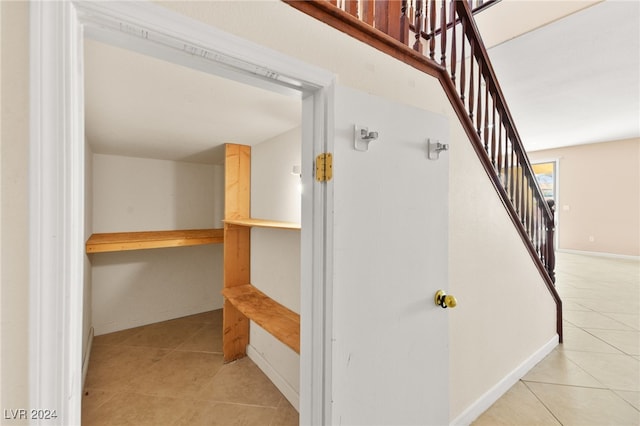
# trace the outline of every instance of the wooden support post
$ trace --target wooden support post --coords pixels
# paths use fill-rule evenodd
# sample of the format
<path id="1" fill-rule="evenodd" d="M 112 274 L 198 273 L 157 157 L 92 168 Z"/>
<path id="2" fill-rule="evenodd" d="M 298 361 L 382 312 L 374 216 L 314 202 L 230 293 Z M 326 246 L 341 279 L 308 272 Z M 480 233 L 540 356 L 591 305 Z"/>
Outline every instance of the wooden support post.
<path id="1" fill-rule="evenodd" d="M 226 144 L 225 149 L 225 219 L 246 218 L 250 217 L 250 180 L 251 158 L 251 147 L 242 145 L 232 144 Z"/>
<path id="2" fill-rule="evenodd" d="M 249 218 L 250 214 L 250 183 L 251 147 L 233 144 L 227 144 L 225 148 L 225 219 Z M 224 265 L 224 289 L 249 284 L 250 280 L 250 228 L 225 224 Z M 223 311 L 223 347 L 224 361 L 229 362 L 245 356 L 249 337 L 249 320 L 226 300 Z"/>
<path id="3" fill-rule="evenodd" d="M 410 26 L 409 9 L 407 4 L 407 0 L 402 0 L 401 6 L 400 27 L 400 37 L 399 41 L 408 46 L 409 46 L 409 34 Z"/>
<path id="4" fill-rule="evenodd" d="M 390 2 L 386 2 L 387 28 L 386 33 L 397 40 L 404 43 L 403 38 L 403 34 L 402 23 L 403 19 L 402 12 L 402 3 L 397 1 L 392 1 Z M 408 27 L 407 29 L 407 35 L 408 33 Z"/>
<path id="5" fill-rule="evenodd" d="M 374 27 L 379 30 L 389 35 L 389 0 L 375 0 L 374 7 Z"/>
<path id="6" fill-rule="evenodd" d="M 249 319 L 239 311 L 226 299 L 223 308 L 223 358 L 225 363 L 233 361 L 242 358 L 246 355 L 246 348 L 249 342 Z"/>

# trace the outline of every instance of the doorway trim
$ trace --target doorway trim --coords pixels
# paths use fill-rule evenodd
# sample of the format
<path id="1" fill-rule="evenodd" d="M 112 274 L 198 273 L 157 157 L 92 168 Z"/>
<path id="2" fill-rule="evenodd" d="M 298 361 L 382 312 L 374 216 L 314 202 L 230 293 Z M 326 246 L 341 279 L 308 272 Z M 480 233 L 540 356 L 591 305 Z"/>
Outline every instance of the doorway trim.
<path id="1" fill-rule="evenodd" d="M 555 224 L 554 241 L 554 246 L 556 251 L 560 250 L 559 247 L 559 236 L 561 232 L 560 221 L 560 210 L 561 206 L 560 201 L 560 157 L 550 158 L 543 157 L 543 158 L 531 161 L 531 165 L 539 164 L 552 163 L 554 164 L 554 186 L 555 216 L 554 220 Z"/>
<path id="2" fill-rule="evenodd" d="M 333 183 L 315 183 L 311 170 L 316 154 L 333 150 L 333 103 L 335 76 L 331 73 L 147 2 L 85 2 L 66 0 L 57 2 L 33 2 L 30 6 L 30 67 L 29 262 L 30 278 L 29 371 L 30 407 L 56 410 L 56 420 L 33 419 L 32 424 L 79 424 L 81 420 L 83 315 L 84 223 L 84 132 L 83 39 L 85 35 L 225 77 L 274 90 L 299 93 L 303 100 L 302 147 L 303 188 L 301 250 L 301 351 L 300 422 L 304 424 L 327 424 L 331 418 L 331 313 L 332 227 L 331 218 Z"/>

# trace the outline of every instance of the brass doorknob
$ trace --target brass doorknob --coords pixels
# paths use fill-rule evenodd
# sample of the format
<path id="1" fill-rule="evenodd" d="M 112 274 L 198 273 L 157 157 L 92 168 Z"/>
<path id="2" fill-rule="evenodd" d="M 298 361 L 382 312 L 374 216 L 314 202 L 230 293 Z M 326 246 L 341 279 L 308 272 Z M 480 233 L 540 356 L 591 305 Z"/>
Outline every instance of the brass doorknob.
<path id="1" fill-rule="evenodd" d="M 455 297 L 451 295 L 447 295 L 443 290 L 438 290 L 436 293 L 434 298 L 435 304 L 440 306 L 443 308 L 453 308 L 457 306 L 457 301 Z"/>

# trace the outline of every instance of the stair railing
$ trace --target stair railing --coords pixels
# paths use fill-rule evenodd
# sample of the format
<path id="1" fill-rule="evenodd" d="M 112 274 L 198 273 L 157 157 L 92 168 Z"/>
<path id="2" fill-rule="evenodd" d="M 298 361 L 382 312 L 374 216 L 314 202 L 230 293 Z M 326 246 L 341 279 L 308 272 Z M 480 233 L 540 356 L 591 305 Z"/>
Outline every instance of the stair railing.
<path id="1" fill-rule="evenodd" d="M 562 303 L 555 288 L 554 221 L 554 200 L 545 200 L 534 173 L 477 27 L 473 15 L 499 0 L 310 0 L 304 1 L 282 0 L 294 7 L 406 63 L 439 79 L 475 150 L 521 237 L 546 283 L 556 303 L 558 335 L 562 343 Z"/>

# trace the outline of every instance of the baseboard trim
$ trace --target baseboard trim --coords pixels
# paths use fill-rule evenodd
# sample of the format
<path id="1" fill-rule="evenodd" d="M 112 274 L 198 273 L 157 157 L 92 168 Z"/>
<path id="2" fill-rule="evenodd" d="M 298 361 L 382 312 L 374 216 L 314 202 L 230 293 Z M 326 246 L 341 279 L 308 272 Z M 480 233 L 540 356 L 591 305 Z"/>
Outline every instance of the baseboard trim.
<path id="1" fill-rule="evenodd" d="M 558 249 L 557 252 L 573 254 L 590 256 L 610 258 L 640 261 L 640 256 L 626 255 L 602 252 L 598 252 L 584 251 L 568 249 Z"/>
<path id="2" fill-rule="evenodd" d="M 137 318 L 130 318 L 107 323 L 92 323 L 97 336 L 110 333 L 161 322 L 198 314 L 213 310 L 222 309 L 222 302 L 214 304 L 206 303 L 195 306 L 187 306 L 175 308 L 169 311 L 163 311 L 151 312 L 143 317 Z"/>
<path id="3" fill-rule="evenodd" d="M 449 424 L 453 426 L 464 426 L 469 425 L 483 413 L 501 397 L 529 371 L 539 362 L 547 356 L 559 343 L 558 337 L 556 334 L 552 339 L 535 352 L 515 369 L 472 404 Z"/>
<path id="4" fill-rule="evenodd" d="M 299 410 L 299 394 L 273 367 L 254 347 L 249 344 L 247 347 L 247 355 L 263 372 L 274 384 L 298 412 Z"/>
<path id="5" fill-rule="evenodd" d="M 89 363 L 92 346 L 94 335 L 94 327 L 90 327 L 89 335 L 83 359 L 82 366 L 82 389 L 84 389 Z"/>

